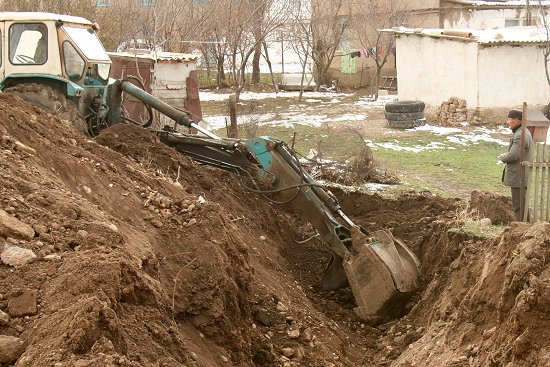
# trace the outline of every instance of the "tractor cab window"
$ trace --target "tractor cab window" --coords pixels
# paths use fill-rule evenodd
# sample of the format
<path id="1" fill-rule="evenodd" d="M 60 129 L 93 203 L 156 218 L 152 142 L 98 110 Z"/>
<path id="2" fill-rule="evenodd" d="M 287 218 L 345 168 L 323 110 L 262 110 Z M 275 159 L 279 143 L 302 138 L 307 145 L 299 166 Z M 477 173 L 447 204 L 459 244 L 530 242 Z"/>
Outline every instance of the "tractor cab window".
<path id="1" fill-rule="evenodd" d="M 65 41 L 62 46 L 63 58 L 65 66 L 65 70 L 68 77 L 71 81 L 78 81 L 82 78 L 86 64 L 84 60 L 77 51 L 73 45 L 69 42 Z"/>
<path id="2" fill-rule="evenodd" d="M 88 28 L 83 28 L 68 26 L 62 26 L 65 31 L 88 60 L 106 61 L 110 64 L 110 59 L 97 36 L 93 30 Z"/>
<path id="3" fill-rule="evenodd" d="M 12 64 L 17 65 L 25 65 L 29 64 L 34 65 L 39 65 L 44 64 L 47 60 L 47 35 L 48 37 L 47 27 L 41 23 L 14 23 L 9 29 L 9 59 Z"/>
<path id="4" fill-rule="evenodd" d="M 109 78 L 110 68 L 110 64 L 98 64 L 98 74 L 103 80 L 107 80 Z"/>
<path id="5" fill-rule="evenodd" d="M 88 64 L 84 82 L 85 85 L 105 85 L 107 81 L 109 76 L 110 64 Z"/>

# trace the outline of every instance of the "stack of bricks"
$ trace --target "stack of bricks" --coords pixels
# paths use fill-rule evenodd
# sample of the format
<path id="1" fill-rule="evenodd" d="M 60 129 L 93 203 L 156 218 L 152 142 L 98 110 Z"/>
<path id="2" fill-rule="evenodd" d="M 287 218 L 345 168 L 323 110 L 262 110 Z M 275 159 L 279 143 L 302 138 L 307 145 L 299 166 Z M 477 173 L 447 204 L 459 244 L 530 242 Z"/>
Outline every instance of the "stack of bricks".
<path id="1" fill-rule="evenodd" d="M 455 97 L 451 97 L 449 100 L 442 103 L 436 114 L 438 122 L 445 125 L 455 126 L 468 121 L 467 111 L 466 104 L 466 100 Z"/>

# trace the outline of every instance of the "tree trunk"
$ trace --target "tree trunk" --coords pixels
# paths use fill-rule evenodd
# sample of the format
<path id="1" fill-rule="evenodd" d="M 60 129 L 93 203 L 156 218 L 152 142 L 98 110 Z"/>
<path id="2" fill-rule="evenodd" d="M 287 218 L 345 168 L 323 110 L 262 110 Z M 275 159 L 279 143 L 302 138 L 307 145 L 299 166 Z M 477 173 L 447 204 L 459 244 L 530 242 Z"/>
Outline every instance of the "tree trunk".
<path id="1" fill-rule="evenodd" d="M 229 102 L 230 120 L 230 126 L 228 127 L 227 136 L 230 138 L 237 138 L 238 136 L 237 120 L 236 109 L 236 95 L 231 95 L 230 94 L 228 104 Z"/>
<path id="2" fill-rule="evenodd" d="M 252 69 L 252 79 L 251 81 L 253 85 L 259 85 L 260 83 L 260 65 L 259 65 L 261 54 L 261 49 L 262 43 L 258 42 L 257 42 L 254 49 L 254 53 L 252 63 L 253 68 Z"/>
<path id="3" fill-rule="evenodd" d="M 216 86 L 218 89 L 225 85 L 226 75 L 225 77 L 224 62 L 224 58 L 220 56 L 217 60 L 217 71 Z"/>
<path id="4" fill-rule="evenodd" d="M 268 52 L 268 48 L 266 43 L 265 40 L 262 44 L 264 49 L 265 55 L 265 59 L 268 65 L 269 70 L 272 83 L 273 86 L 276 92 L 277 94 L 278 92 L 278 87 L 276 83 L 272 69 L 272 64 L 271 64 Z"/>

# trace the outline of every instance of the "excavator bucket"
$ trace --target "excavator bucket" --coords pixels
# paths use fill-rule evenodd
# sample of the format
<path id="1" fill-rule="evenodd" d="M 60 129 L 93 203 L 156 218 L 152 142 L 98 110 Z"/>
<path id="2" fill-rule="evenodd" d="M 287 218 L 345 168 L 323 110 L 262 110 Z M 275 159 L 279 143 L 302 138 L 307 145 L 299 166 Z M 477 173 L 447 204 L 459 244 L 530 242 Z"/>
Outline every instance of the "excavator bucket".
<path id="1" fill-rule="evenodd" d="M 343 262 L 343 268 L 358 305 L 355 311 L 360 318 L 375 323 L 380 323 L 399 316 L 404 305 L 419 285 L 419 261 L 403 242 L 393 237 L 390 232 L 382 230 L 370 233 L 369 237 L 362 233 L 359 227 L 355 226 L 351 230 L 352 246 L 353 252 L 346 253 Z"/>

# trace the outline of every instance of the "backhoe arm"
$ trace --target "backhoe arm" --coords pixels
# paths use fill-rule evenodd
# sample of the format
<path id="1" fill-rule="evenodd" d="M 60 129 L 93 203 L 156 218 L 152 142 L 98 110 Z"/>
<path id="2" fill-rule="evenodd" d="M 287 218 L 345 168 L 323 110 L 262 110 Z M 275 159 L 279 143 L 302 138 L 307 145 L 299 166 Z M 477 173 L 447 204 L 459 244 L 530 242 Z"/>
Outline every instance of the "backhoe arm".
<path id="1" fill-rule="evenodd" d="M 199 162 L 232 171 L 249 179 L 253 186 L 249 189 L 260 194 L 272 202 L 289 205 L 293 211 L 311 223 L 318 233 L 322 241 L 333 254 L 322 277 L 322 287 L 326 290 L 341 288 L 350 285 L 358 305 L 355 311 L 360 317 L 373 323 L 385 321 L 400 314 L 403 305 L 418 287 L 419 273 L 419 264 L 414 254 L 399 239 L 394 239 L 389 232 L 379 231 L 370 234 L 364 229 L 356 225 L 343 213 L 335 196 L 325 187 L 311 177 L 302 167 L 293 150 L 283 142 L 269 137 L 257 137 L 245 141 L 233 139 L 222 139 L 216 140 L 191 136 L 173 131 L 156 132 L 163 142 L 192 157 Z"/>
<path id="2" fill-rule="evenodd" d="M 354 224 L 342 211 L 338 202 L 332 193 L 308 174 L 302 167 L 293 150 L 280 140 L 268 137 L 258 137 L 247 140 L 223 139 L 193 123 L 188 112 L 175 109 L 125 80 L 117 81 L 110 95 L 110 122 L 121 122 L 120 107 L 122 90 L 171 118 L 178 124 L 195 128 L 208 137 L 180 133 L 169 127 L 155 132 L 164 143 L 202 163 L 224 169 L 238 174 L 243 183 L 248 183 L 248 189 L 259 194 L 274 203 L 287 204 L 298 214 L 311 223 L 318 233 L 324 245 L 331 251 L 332 255 L 323 275 L 322 282 L 323 289 L 336 289 L 350 285 L 358 306 L 355 310 L 360 317 L 373 323 L 379 323 L 400 315 L 404 304 L 418 287 L 420 273 L 418 260 L 406 245 L 386 231 L 377 231 L 369 234 L 366 230 Z"/>

